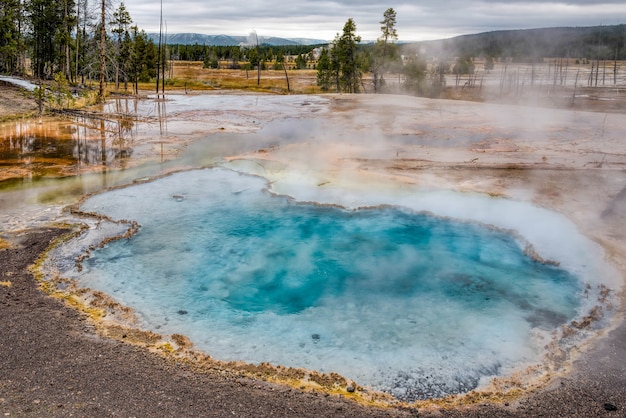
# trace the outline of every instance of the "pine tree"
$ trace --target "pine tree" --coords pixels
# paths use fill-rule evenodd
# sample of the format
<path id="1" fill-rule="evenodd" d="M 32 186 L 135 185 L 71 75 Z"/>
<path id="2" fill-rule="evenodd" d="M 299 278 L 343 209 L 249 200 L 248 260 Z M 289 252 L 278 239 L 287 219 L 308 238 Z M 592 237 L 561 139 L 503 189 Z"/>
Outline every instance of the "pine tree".
<path id="1" fill-rule="evenodd" d="M 65 9 L 71 5 L 73 11 L 73 1 L 51 2 L 47 0 L 29 0 L 25 5 L 26 17 L 30 24 L 30 32 L 29 43 L 31 51 L 34 75 L 41 78 L 52 78 L 53 74 L 63 68 L 59 61 L 66 62 L 58 51 L 67 51 L 66 45 L 70 42 L 67 30 L 67 22 L 71 21 L 72 11 Z"/>
<path id="2" fill-rule="evenodd" d="M 350 17 L 344 26 L 342 35 L 338 37 L 334 46 L 333 46 L 339 62 L 339 87 L 341 91 L 349 93 L 358 93 L 361 79 L 361 72 L 357 52 L 357 45 L 361 40 L 360 36 L 356 36 L 356 25 L 353 19 Z"/>
<path id="3" fill-rule="evenodd" d="M 381 22 L 381 29 L 382 35 L 377 41 L 374 50 L 373 79 L 374 87 L 374 92 L 379 92 L 384 84 L 384 75 L 387 70 L 388 61 L 397 55 L 397 51 L 394 43 L 398 38 L 397 31 L 395 27 L 396 21 L 396 11 L 392 8 L 388 8 L 384 13 L 384 17 Z"/>
<path id="4" fill-rule="evenodd" d="M 19 71 L 19 50 L 20 34 L 19 29 L 20 23 L 19 0 L 0 0 L 0 34 L 3 34 L 0 37 L 0 72 L 6 72 L 11 73 Z"/>
<path id="5" fill-rule="evenodd" d="M 130 37 L 128 32 L 128 28 L 132 21 L 131 17 L 125 6 L 123 1 L 118 8 L 113 14 L 113 19 L 110 23 L 113 27 L 112 31 L 116 36 L 116 48 L 115 73 L 116 89 L 119 89 L 119 74 L 121 69 L 125 75 L 128 67 L 129 53 L 128 54 Z"/>
<path id="6" fill-rule="evenodd" d="M 328 48 L 323 48 L 320 54 L 317 64 L 317 84 L 321 89 L 322 91 L 326 92 L 330 90 L 331 86 L 336 85 L 335 76 L 335 69 L 333 68 L 333 64 L 331 60 L 330 53 Z"/>

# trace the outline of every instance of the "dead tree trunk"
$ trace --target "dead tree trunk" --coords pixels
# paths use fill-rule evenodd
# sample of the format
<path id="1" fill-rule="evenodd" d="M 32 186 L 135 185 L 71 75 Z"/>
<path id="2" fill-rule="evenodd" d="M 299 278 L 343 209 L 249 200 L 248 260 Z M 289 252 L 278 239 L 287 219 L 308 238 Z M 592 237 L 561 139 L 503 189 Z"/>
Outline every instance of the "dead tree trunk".
<path id="1" fill-rule="evenodd" d="M 100 72 L 99 95 L 99 100 L 104 103 L 104 90 L 105 70 L 106 66 L 105 59 L 106 35 L 105 8 L 106 0 L 101 0 L 101 19 L 100 42 Z"/>
<path id="2" fill-rule="evenodd" d="M 283 67 L 286 79 L 287 85 L 287 89 L 289 93 L 290 91 L 290 87 L 289 78 L 288 76 L 286 63 L 283 57 Z"/>

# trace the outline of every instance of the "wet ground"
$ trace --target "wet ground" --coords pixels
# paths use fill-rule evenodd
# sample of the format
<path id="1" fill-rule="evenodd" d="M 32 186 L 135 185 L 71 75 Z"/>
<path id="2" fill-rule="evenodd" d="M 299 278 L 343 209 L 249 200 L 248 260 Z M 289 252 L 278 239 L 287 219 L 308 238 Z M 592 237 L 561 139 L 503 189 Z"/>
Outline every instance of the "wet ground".
<path id="1" fill-rule="evenodd" d="M 235 95 L 214 94 L 205 96 L 191 95 L 175 95 L 164 100 L 153 98 L 138 100 L 134 98 L 116 98 L 95 111 L 61 117 L 27 118 L 5 122 L 0 125 L 0 199 L 3 209 L 0 216 L 13 226 L 21 225 L 20 219 L 54 219 L 53 213 L 58 214 L 60 205 L 70 203 L 82 195 L 147 177 L 160 175 L 172 171 L 215 164 L 224 156 L 275 144 L 277 139 L 254 141 L 240 135 L 255 132 L 274 119 L 299 118 L 306 114 L 322 111 L 329 100 L 311 96 Z M 43 215 L 15 217 L 15 213 L 43 212 Z M 53 210 L 45 205 L 58 205 Z"/>

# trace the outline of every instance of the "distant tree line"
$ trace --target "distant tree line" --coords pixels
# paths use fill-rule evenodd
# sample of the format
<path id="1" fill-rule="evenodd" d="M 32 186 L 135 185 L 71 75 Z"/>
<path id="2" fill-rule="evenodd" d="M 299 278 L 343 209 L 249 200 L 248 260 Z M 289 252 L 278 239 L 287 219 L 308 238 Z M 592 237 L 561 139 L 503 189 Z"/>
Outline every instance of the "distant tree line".
<path id="1" fill-rule="evenodd" d="M 264 62 L 266 67 L 270 67 L 267 63 L 273 63 L 282 61 L 281 57 L 296 57 L 294 61 L 300 57 L 299 63 L 295 63 L 295 67 L 299 69 L 306 68 L 306 61 L 312 61 L 314 58 L 310 55 L 313 50 L 323 45 L 270 45 L 266 44 L 254 45 L 238 45 L 228 46 L 206 45 L 200 45 L 196 43 L 192 45 L 174 44 L 169 45 L 170 57 L 172 60 L 189 61 L 200 61 L 205 62 L 205 67 L 212 68 L 221 68 L 225 65 L 228 68 L 235 69 L 239 68 L 247 62 L 254 61 L 255 67 L 258 62 Z"/>

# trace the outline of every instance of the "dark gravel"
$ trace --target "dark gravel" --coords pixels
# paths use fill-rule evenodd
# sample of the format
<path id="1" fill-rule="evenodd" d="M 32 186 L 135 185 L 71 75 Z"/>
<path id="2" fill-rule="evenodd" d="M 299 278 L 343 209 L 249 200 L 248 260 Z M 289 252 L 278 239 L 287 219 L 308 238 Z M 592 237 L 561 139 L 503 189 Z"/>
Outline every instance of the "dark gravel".
<path id="1" fill-rule="evenodd" d="M 286 387 L 208 372 L 194 372 L 175 362 L 141 348 L 99 337 L 88 321 L 61 301 L 49 297 L 40 291 L 27 267 L 60 231 L 55 229 L 46 229 L 26 233 L 17 238 L 18 247 L 0 250 L 0 281 L 11 281 L 11 287 L 0 286 L 0 415 L 12 417 L 58 417 L 62 416 L 99 417 L 207 417 L 211 416 L 328 417 L 446 416 L 453 417 L 622 417 L 626 416 L 626 329 L 622 326 L 600 342 L 577 362 L 574 371 L 548 388 L 510 405 L 478 405 L 464 409 L 433 411 L 366 408 L 341 397 L 307 393 Z"/>

